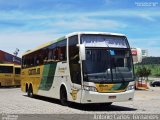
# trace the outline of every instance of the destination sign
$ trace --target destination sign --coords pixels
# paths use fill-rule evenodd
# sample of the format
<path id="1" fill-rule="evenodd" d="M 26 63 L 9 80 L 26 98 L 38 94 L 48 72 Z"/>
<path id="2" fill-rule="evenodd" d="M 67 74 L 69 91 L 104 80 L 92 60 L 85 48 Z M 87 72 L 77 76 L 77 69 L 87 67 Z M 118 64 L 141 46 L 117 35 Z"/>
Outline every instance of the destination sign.
<path id="1" fill-rule="evenodd" d="M 95 36 L 89 35 L 84 35 L 83 37 L 82 35 L 81 42 L 83 45 L 84 43 L 86 47 L 107 47 L 122 48 L 127 48 L 126 40 L 125 37 L 112 36 L 96 35 L 97 36 L 93 35 Z"/>

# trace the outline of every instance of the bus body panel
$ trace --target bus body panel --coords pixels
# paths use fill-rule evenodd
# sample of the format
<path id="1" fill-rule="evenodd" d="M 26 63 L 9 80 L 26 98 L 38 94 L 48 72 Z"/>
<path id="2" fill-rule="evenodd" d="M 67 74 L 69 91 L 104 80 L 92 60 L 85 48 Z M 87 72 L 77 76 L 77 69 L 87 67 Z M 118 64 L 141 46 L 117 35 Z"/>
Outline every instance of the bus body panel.
<path id="1" fill-rule="evenodd" d="M 82 103 L 105 103 L 116 102 L 120 102 L 133 100 L 134 94 L 134 90 L 127 91 L 118 93 L 99 93 L 91 91 L 84 91 L 83 89 L 82 94 L 81 104 Z M 114 98 L 108 98 L 110 97 L 116 97 Z"/>
<path id="2" fill-rule="evenodd" d="M 3 74 L 0 73 L 0 80 L 1 86 L 13 86 L 14 84 L 14 75 L 12 74 L 5 74 L 7 73 Z"/>
<path id="3" fill-rule="evenodd" d="M 23 69 L 22 68 L 21 77 L 21 90 L 24 92 L 26 92 L 26 85 L 29 87 L 30 84 L 32 84 L 34 94 L 38 94 L 37 93 L 39 89 L 40 84 L 42 76 L 43 68 L 43 66 L 37 66 L 39 67 L 34 67 Z"/>
<path id="4" fill-rule="evenodd" d="M 60 97 L 60 88 L 63 84 L 64 85 L 67 91 L 68 96 L 68 100 L 71 101 L 80 102 L 81 95 L 81 91 L 80 90 L 81 86 L 78 85 L 79 90 L 75 89 L 76 85 L 73 85 L 73 83 L 71 81 L 70 75 L 68 71 L 69 67 L 67 63 L 58 62 L 56 67 L 55 74 L 53 74 L 54 78 L 53 79 L 53 83 L 49 90 L 45 90 L 40 88 L 42 82 L 44 81 L 43 76 L 42 74 L 44 70 L 44 66 L 38 67 L 29 68 L 22 70 L 22 88 L 21 88 L 24 93 L 25 91 L 25 87 L 27 83 L 28 85 L 32 84 L 33 88 L 33 93 L 36 95 L 44 96 L 59 99 Z M 35 69 L 37 69 L 40 68 L 40 74 L 38 75 L 28 75 L 28 71 Z M 75 95 L 75 91 L 79 91 L 76 93 L 76 97 L 73 98 Z"/>
<path id="5" fill-rule="evenodd" d="M 47 90 L 39 89 L 37 94 L 43 96 L 45 96 L 59 99 L 59 94 L 61 93 L 59 93 L 61 85 L 63 85 L 67 88 L 65 89 L 68 90 L 68 85 L 70 88 L 69 84 L 70 82 L 68 71 L 68 67 L 67 63 L 58 62 L 55 64 L 57 64 L 55 68 L 55 73 L 51 75 L 54 76 L 52 80 L 53 81 L 49 90 Z"/>
<path id="6" fill-rule="evenodd" d="M 114 92 L 116 93 L 112 92 L 109 93 L 105 92 L 106 93 L 100 92 L 102 93 L 98 92 L 90 91 L 82 90 L 82 96 L 81 103 L 103 103 L 116 102 L 120 102 L 133 100 L 134 94 L 134 90 L 127 90 L 127 87 L 124 92 Z M 128 86 L 134 86 L 135 82 L 129 82 Z M 110 97 L 112 98 L 109 98 Z"/>

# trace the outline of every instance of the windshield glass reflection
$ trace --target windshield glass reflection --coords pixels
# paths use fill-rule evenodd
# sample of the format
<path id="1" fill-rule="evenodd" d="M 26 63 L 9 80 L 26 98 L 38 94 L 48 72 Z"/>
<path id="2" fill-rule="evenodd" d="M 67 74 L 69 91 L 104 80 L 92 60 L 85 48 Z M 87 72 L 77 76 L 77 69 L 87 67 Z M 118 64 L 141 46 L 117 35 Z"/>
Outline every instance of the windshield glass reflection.
<path id="1" fill-rule="evenodd" d="M 102 82 L 106 83 L 111 82 L 116 82 L 129 81 L 133 80 L 132 60 L 131 55 L 129 49 L 117 49 L 119 48 L 114 49 L 98 48 L 86 48 L 86 59 L 83 63 L 84 81 L 97 82 Z"/>

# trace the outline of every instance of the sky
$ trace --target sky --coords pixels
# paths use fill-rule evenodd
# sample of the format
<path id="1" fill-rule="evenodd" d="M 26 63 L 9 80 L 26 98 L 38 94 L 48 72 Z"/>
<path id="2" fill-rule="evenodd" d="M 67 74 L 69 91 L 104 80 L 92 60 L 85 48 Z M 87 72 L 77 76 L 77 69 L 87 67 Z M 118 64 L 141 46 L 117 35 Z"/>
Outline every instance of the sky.
<path id="1" fill-rule="evenodd" d="M 19 50 L 19 58 L 26 51 L 34 48 L 46 42 L 51 41 L 57 38 L 72 32 L 81 31 L 96 31 L 109 32 L 120 33 L 125 34 L 128 38 L 131 47 L 137 48 L 147 49 L 149 53 L 149 56 L 160 56 L 160 0 L 0 0 L 0 49 L 4 51 L 8 52 L 12 54 L 17 47 Z"/>

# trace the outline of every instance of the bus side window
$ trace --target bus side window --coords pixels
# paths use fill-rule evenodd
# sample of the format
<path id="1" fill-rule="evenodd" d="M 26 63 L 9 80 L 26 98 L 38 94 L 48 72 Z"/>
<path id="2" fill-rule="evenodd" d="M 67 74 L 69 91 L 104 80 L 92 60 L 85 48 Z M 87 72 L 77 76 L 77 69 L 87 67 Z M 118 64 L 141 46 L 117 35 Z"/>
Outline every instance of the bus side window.
<path id="1" fill-rule="evenodd" d="M 39 59 L 39 56 L 36 56 L 35 60 L 35 64 L 36 66 L 39 65 L 40 62 L 39 61 L 40 57 Z"/>
<path id="2" fill-rule="evenodd" d="M 22 68 L 25 68 L 26 62 L 25 57 L 22 57 Z"/>
<path id="3" fill-rule="evenodd" d="M 48 54 L 47 52 L 48 60 L 47 62 L 52 62 L 57 60 L 57 55 L 58 55 L 56 51 L 57 47 L 56 49 L 56 43 L 53 44 L 49 46 L 48 46 L 47 50 L 48 48 Z"/>
<path id="4" fill-rule="evenodd" d="M 58 55 L 56 47 L 55 49 L 54 47 L 52 57 L 53 61 L 56 61 L 57 59 L 57 55 Z"/>
<path id="5" fill-rule="evenodd" d="M 47 48 L 48 49 L 44 49 L 43 52 L 43 63 L 46 63 L 48 61 L 48 57 L 49 49 Z"/>
<path id="6" fill-rule="evenodd" d="M 50 49 L 48 53 L 48 60 L 51 60 L 52 59 L 52 55 L 53 53 L 51 49 Z"/>
<path id="7" fill-rule="evenodd" d="M 44 64 L 43 63 L 43 58 L 44 60 L 43 55 L 40 55 L 39 64 L 40 65 Z"/>
<path id="8" fill-rule="evenodd" d="M 65 40 L 67 39 L 63 40 L 57 43 L 57 56 L 59 61 L 66 61 L 66 50 L 67 40 Z"/>
<path id="9" fill-rule="evenodd" d="M 69 39 L 69 63 L 70 71 L 71 81 L 76 84 L 81 84 L 81 73 L 79 61 L 79 48 L 77 47 L 78 41 L 78 37 L 76 34 L 75 36 L 71 36 Z"/>

